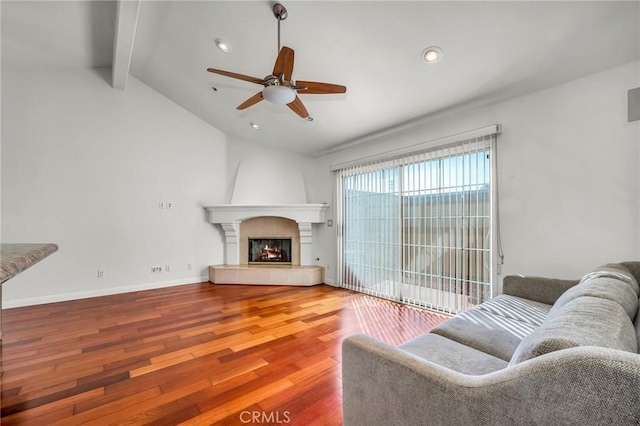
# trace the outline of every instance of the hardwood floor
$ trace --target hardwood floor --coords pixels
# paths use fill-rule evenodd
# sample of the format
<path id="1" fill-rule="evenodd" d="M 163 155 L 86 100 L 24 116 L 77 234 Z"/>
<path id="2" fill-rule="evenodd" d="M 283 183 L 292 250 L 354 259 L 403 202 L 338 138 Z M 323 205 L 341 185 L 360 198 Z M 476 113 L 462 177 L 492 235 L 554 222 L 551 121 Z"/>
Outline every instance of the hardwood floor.
<path id="1" fill-rule="evenodd" d="M 446 318 L 440 315 L 353 292 L 324 285 L 304 287 L 216 285 L 202 283 L 168 288 L 7 310 L 3 311 L 2 369 L 2 424 L 62 425 L 107 424 L 205 425 L 212 424 L 236 425 L 249 424 L 340 425 L 342 420 L 341 391 L 341 341 L 352 333 L 365 333 L 394 345 L 426 332 Z"/>

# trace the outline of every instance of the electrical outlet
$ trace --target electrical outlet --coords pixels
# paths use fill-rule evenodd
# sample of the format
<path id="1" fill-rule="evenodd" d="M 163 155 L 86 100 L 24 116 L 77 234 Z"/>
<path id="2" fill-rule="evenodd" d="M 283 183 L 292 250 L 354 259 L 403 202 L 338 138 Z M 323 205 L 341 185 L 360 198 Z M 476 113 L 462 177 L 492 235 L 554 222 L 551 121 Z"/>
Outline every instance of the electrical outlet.
<path id="1" fill-rule="evenodd" d="M 161 209 L 165 209 L 165 203 L 163 202 L 159 202 L 158 206 L 160 210 Z"/>
<path id="2" fill-rule="evenodd" d="M 170 266 L 171 265 L 167 264 L 165 266 L 165 272 L 170 272 Z"/>
<path id="3" fill-rule="evenodd" d="M 97 278 L 104 278 L 104 270 L 102 270 L 98 269 L 97 272 Z"/>
<path id="4" fill-rule="evenodd" d="M 168 201 L 164 203 L 166 204 L 165 205 L 166 209 L 171 209 L 172 207 L 172 202 Z"/>
<path id="5" fill-rule="evenodd" d="M 187 266 L 188 270 L 192 270 L 193 268 L 193 267 L 192 263 L 188 263 Z"/>
<path id="6" fill-rule="evenodd" d="M 161 273 L 163 269 L 162 270 L 162 266 L 152 266 L 151 269 L 151 273 Z"/>

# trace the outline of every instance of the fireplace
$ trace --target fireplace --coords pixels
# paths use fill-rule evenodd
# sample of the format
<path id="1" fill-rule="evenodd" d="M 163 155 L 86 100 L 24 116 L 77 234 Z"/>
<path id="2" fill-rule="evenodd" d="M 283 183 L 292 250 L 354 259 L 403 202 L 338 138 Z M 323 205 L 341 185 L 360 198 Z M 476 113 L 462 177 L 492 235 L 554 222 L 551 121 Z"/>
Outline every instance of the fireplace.
<path id="1" fill-rule="evenodd" d="M 248 238 L 248 264 L 279 264 L 292 265 L 292 238 Z"/>
<path id="2" fill-rule="evenodd" d="M 249 237 L 266 239 L 273 238 L 292 238 L 292 249 L 288 256 L 292 266 L 307 266 L 314 265 L 314 259 L 312 251 L 313 233 L 312 225 L 324 223 L 324 217 L 328 204 L 270 205 L 242 205 L 227 204 L 206 207 L 208 221 L 214 224 L 220 224 L 224 232 L 225 242 L 225 254 L 224 259 L 226 265 L 245 265 L 249 263 L 248 255 L 249 251 L 248 244 Z M 273 266 L 274 264 L 259 263 L 265 266 Z"/>
<path id="3" fill-rule="evenodd" d="M 209 222 L 221 225 L 225 239 L 225 265 L 210 265 L 209 270 L 209 281 L 214 284 L 279 285 L 309 286 L 324 283 L 324 267 L 314 264 L 312 248 L 313 224 L 325 223 L 324 214 L 328 204 L 289 204 L 241 205 L 227 204 L 206 207 Z M 280 252 L 286 252 L 286 259 L 283 253 L 279 261 L 250 261 L 255 246 L 258 252 L 267 245 L 271 247 L 276 245 L 270 240 L 285 240 L 290 244 L 289 249 L 279 245 Z M 249 238 L 262 241 L 253 243 L 249 249 Z"/>

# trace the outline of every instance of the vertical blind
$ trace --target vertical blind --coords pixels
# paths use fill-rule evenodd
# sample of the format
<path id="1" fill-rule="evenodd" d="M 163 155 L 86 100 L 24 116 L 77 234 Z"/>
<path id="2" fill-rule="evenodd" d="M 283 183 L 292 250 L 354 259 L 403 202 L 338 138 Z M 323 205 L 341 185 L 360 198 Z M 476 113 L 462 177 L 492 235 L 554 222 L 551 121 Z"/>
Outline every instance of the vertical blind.
<path id="1" fill-rule="evenodd" d="M 338 282 L 343 287 L 386 298 L 450 313 L 463 311 L 484 300 L 491 293 L 491 150 L 496 134 L 451 143 L 444 147 L 345 167 L 336 170 L 338 245 Z"/>

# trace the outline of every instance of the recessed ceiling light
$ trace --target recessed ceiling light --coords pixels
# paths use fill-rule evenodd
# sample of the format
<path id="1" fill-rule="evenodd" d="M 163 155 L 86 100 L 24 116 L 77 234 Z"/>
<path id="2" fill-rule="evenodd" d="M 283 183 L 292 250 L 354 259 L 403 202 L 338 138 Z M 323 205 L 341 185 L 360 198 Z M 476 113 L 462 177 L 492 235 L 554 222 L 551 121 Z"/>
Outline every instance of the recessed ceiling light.
<path id="1" fill-rule="evenodd" d="M 256 123 L 250 123 L 250 125 L 253 129 L 258 130 L 260 128 L 258 124 Z"/>
<path id="2" fill-rule="evenodd" d="M 231 51 L 231 46 L 224 40 L 219 38 L 215 38 L 215 43 L 219 50 L 225 53 L 227 53 Z"/>
<path id="3" fill-rule="evenodd" d="M 442 56 L 443 53 L 441 48 L 436 46 L 431 46 L 426 48 L 425 48 L 422 53 L 423 60 L 428 63 L 435 63 L 441 60 Z"/>

